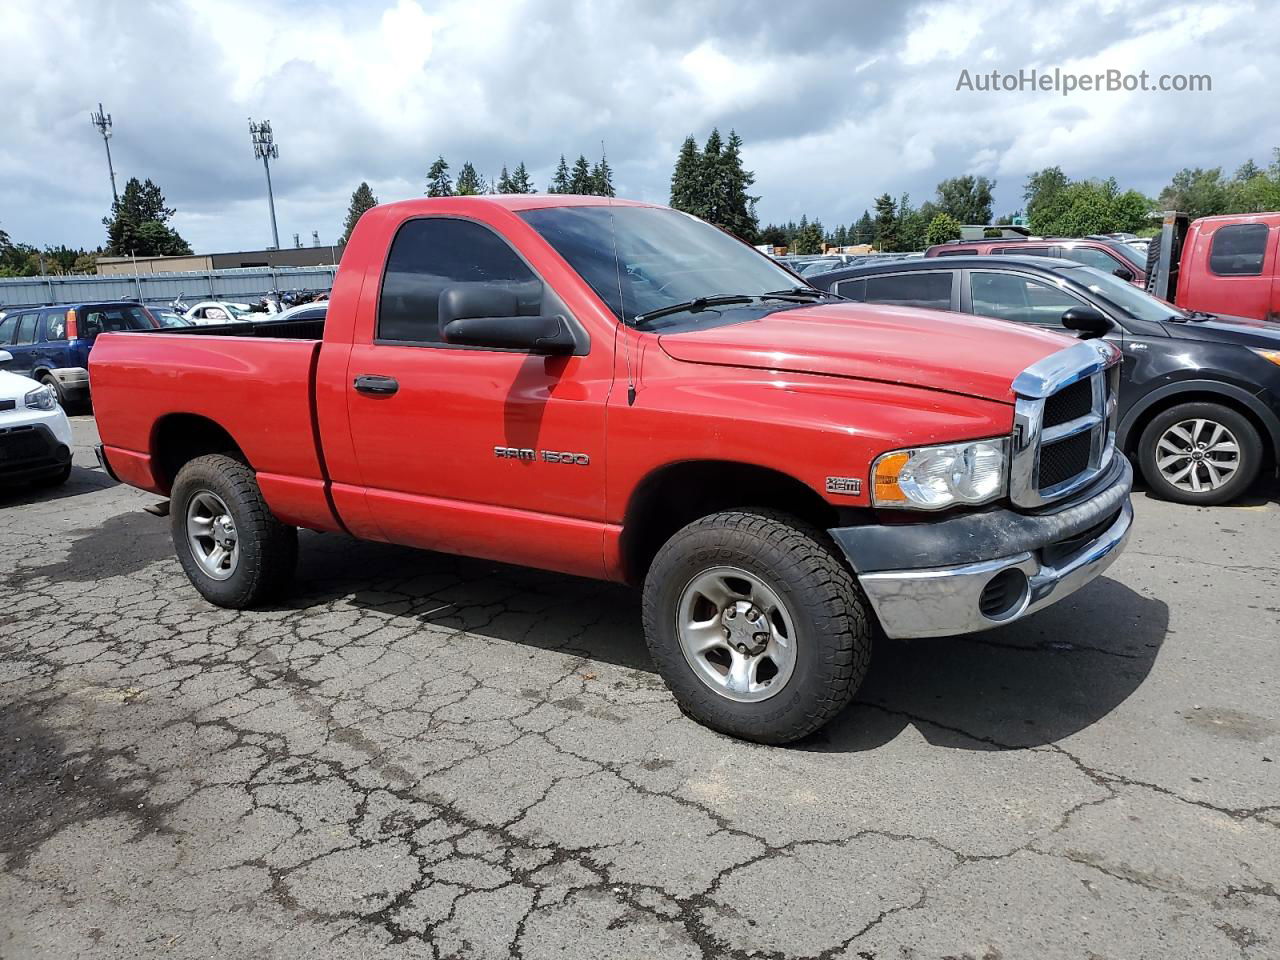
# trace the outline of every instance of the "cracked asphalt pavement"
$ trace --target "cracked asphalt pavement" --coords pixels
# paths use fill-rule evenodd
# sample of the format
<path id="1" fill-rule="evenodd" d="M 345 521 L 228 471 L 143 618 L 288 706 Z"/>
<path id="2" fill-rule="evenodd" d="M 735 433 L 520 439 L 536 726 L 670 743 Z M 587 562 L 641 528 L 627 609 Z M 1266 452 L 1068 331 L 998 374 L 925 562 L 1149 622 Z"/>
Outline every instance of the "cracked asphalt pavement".
<path id="1" fill-rule="evenodd" d="M 792 748 L 757 747 L 718 736 L 681 716 L 646 658 L 636 596 L 623 588 L 483 562 L 305 533 L 295 593 L 276 608 L 234 613 L 205 604 L 179 571 L 164 522 L 141 511 L 156 498 L 114 484 L 92 464 L 93 421 L 76 418 L 76 472 L 63 490 L 0 495 L 0 958 L 368 958 L 804 957 L 891 960 L 910 958 L 1276 958 L 1280 953 L 1280 585 L 1275 563 L 1280 504 L 1261 498 L 1243 506 L 1199 510 L 1138 497 L 1135 537 L 1105 578 L 1028 621 L 976 637 L 880 644 L 857 702 L 822 733 Z"/>

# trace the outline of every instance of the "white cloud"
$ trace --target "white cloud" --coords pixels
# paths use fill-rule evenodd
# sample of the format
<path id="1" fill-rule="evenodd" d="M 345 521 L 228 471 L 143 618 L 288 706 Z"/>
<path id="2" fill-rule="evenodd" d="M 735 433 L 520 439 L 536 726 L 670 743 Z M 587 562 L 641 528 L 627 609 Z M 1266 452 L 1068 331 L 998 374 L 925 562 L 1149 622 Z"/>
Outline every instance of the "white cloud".
<path id="1" fill-rule="evenodd" d="M 1154 9 L 1118 0 L 1062 6 L 998 2 L 863 4 L 817 0 L 802 11 L 763 0 L 742 0 L 731 8 L 706 0 L 660 8 L 614 0 L 573 3 L 390 0 L 308 3 L 297 0 L 191 0 L 167 2 L 11 0 L 0 6 L 1 82 L 9 95 L 0 136 L 0 224 L 15 238 L 37 243 L 97 244 L 109 199 L 102 145 L 87 117 L 100 98 L 115 118 L 117 176 L 152 177 L 179 212 L 176 224 L 198 250 L 248 248 L 269 237 L 262 169 L 252 158 L 246 117 L 271 119 L 282 154 L 273 171 L 282 238 L 337 235 L 351 191 L 363 178 L 384 201 L 419 194 L 430 160 L 443 153 L 456 168 L 468 158 L 488 177 L 523 160 L 543 188 L 560 154 L 596 156 L 604 140 L 622 194 L 664 201 L 675 152 L 684 136 L 734 127 L 744 138 L 763 220 L 816 215 L 828 224 L 853 219 L 881 192 L 927 199 L 938 179 L 971 171 L 998 177 L 997 213 L 1017 207 L 1025 174 L 1055 163 L 1073 177 L 1117 175 L 1123 185 L 1154 192 L 1182 165 L 1235 166 L 1249 156 L 1269 160 L 1277 69 L 1265 28 L 1266 8 L 1254 3 L 1172 3 Z M 957 93 L 959 70 L 1034 68 L 1210 73 L 1212 94 Z"/>

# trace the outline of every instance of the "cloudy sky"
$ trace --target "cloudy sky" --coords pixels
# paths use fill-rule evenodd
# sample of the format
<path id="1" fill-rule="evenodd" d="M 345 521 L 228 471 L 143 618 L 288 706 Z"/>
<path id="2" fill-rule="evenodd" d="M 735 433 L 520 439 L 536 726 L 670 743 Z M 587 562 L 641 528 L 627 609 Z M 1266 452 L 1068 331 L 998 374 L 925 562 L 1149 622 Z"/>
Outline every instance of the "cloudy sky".
<path id="1" fill-rule="evenodd" d="M 100 100 L 115 119 L 112 149 L 118 180 L 151 177 L 178 211 L 174 224 L 199 252 L 262 247 L 271 241 L 262 167 L 253 160 L 246 118 L 270 118 L 281 151 L 273 173 L 282 244 L 317 230 L 326 243 L 338 236 L 350 192 L 365 179 L 383 202 L 422 194 L 428 163 L 441 153 L 456 167 L 469 158 L 485 176 L 524 160 L 543 189 L 560 154 L 597 157 L 604 141 L 621 196 L 665 202 L 673 159 L 684 136 L 734 127 L 744 137 L 762 221 L 818 216 L 828 224 L 852 220 L 883 190 L 924 201 L 940 178 L 973 172 L 997 179 L 996 214 L 1016 209 L 1027 172 L 1057 163 L 1072 177 L 1115 175 L 1122 183 L 1154 194 L 1180 166 L 1237 166 L 1250 156 L 1265 166 L 1280 138 L 1275 109 L 1280 66 L 1273 49 L 1280 2 L 1136 2 L 850 2 L 839 0 L 683 0 L 677 3 L 612 0 L 488 0 L 194 0 L 167 2 L 7 0 L 0 7 L 0 87 L 6 91 L 0 126 L 0 224 L 16 241 L 96 247 L 110 198 L 103 146 L 88 117 Z M 957 92 L 960 71 L 1072 70 L 1211 74 L 1211 93 Z"/>

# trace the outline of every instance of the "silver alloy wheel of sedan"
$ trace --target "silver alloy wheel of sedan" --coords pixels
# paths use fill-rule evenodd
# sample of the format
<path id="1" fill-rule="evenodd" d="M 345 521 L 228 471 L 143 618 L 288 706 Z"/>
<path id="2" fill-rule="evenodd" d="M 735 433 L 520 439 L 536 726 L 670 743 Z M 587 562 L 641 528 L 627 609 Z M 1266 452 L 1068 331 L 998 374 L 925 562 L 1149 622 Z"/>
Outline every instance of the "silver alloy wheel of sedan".
<path id="1" fill-rule="evenodd" d="M 1240 447 L 1237 438 L 1226 426 L 1213 420 L 1197 418 L 1172 424 L 1157 440 L 1155 454 L 1157 467 L 1170 484 L 1183 491 L 1199 493 L 1216 490 L 1228 482 L 1240 466 Z"/>
<path id="2" fill-rule="evenodd" d="M 736 702 L 757 702 L 770 698 L 784 688 L 795 667 L 797 640 L 792 617 L 778 594 L 757 576 L 735 566 L 719 566 L 701 572 L 686 585 L 677 604 L 676 631 L 683 654 L 698 678 L 716 693 Z"/>
<path id="3" fill-rule="evenodd" d="M 192 495 L 187 507 L 186 528 L 193 557 L 206 575 L 216 580 L 226 580 L 235 573 L 239 558 L 239 543 L 234 521 L 226 504 L 219 496 L 206 489 Z"/>

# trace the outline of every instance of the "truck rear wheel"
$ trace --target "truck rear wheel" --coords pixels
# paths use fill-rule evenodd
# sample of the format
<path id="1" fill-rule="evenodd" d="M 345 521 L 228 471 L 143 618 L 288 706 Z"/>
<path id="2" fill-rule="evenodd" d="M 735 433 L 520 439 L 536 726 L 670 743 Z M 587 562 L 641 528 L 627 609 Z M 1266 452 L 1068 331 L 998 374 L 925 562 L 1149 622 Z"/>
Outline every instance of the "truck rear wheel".
<path id="1" fill-rule="evenodd" d="M 241 610 L 281 594 L 293 576 L 297 557 L 297 529 L 282 523 L 273 515 L 262 496 L 252 469 L 228 455 L 207 455 L 192 460 L 180 469 L 172 489 L 170 514 L 172 538 L 179 561 L 192 584 L 210 603 Z"/>
<path id="2" fill-rule="evenodd" d="M 1140 467 L 1153 493 L 1163 499 L 1201 506 L 1223 504 L 1243 495 L 1256 479 L 1263 459 L 1263 447 L 1258 432 L 1250 421 L 1235 410 L 1212 402 L 1192 402 L 1177 405 L 1157 415 L 1143 431 L 1138 450 Z"/>
<path id="3" fill-rule="evenodd" d="M 824 726 L 850 702 L 871 661 L 871 621 L 860 589 L 824 534 L 794 518 L 767 510 L 745 510 L 709 515 L 682 528 L 658 551 L 644 583 L 643 608 L 646 641 L 663 678 L 683 710 L 700 723 L 726 734 L 763 743 L 780 744 L 796 740 Z"/>

